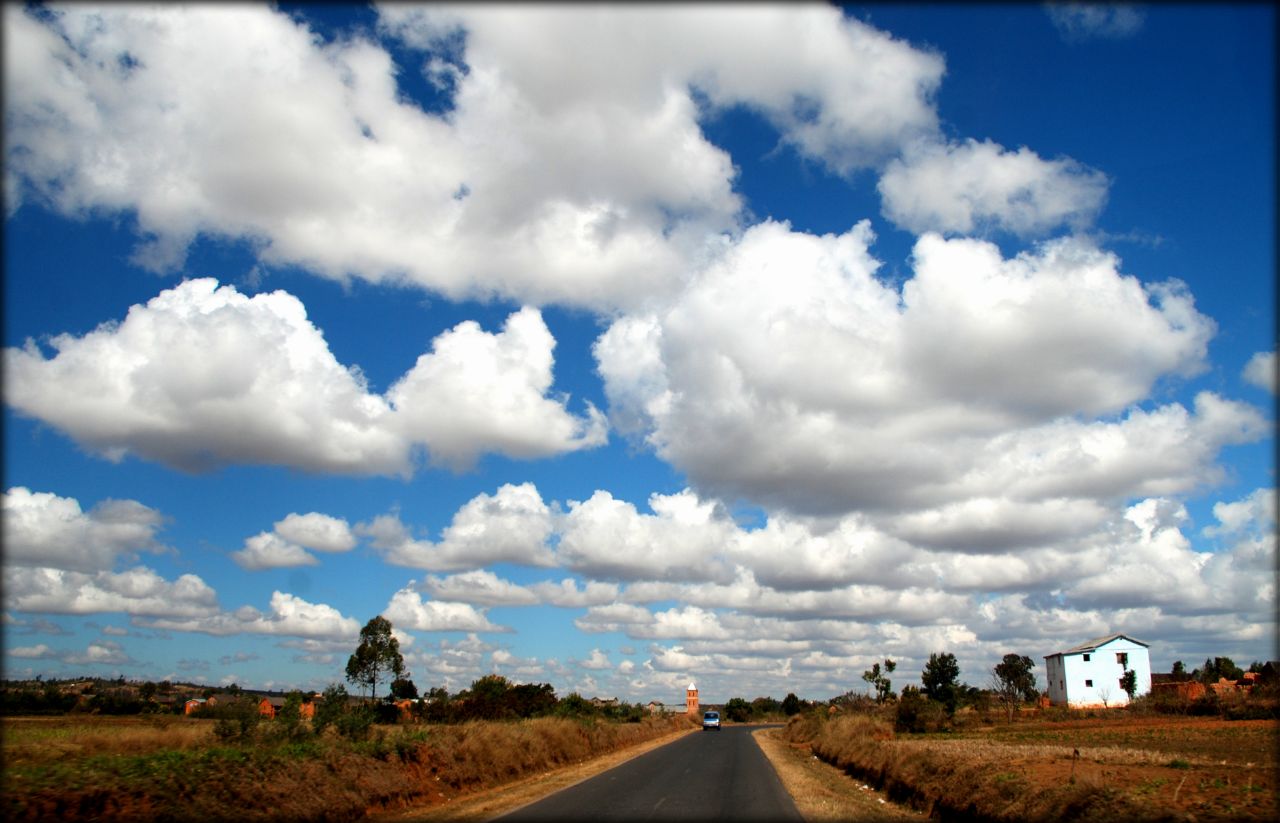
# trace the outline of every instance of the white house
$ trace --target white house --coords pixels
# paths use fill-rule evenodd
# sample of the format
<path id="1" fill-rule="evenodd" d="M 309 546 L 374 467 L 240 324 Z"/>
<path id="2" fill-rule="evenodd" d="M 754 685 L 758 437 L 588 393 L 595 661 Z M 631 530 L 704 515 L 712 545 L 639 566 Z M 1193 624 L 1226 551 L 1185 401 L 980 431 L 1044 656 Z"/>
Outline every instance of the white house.
<path id="1" fill-rule="evenodd" d="M 1151 689 L 1151 668 L 1147 644 L 1126 635 L 1117 633 L 1094 639 L 1069 649 L 1045 657 L 1050 701 L 1052 705 L 1065 705 L 1076 708 L 1120 706 L 1130 702 L 1121 682 L 1126 671 L 1134 671 L 1136 686 L 1135 697 L 1149 693 Z"/>

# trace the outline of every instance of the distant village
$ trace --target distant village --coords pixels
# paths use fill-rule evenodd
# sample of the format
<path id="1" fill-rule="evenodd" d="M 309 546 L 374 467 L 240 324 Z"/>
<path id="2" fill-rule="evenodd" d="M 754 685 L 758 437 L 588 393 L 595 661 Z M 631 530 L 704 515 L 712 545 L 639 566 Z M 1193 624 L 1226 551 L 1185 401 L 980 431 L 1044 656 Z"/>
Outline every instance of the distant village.
<path id="1" fill-rule="evenodd" d="M 690 682 L 681 701 L 629 704 L 616 697 L 557 697 L 549 684 L 514 684 L 497 675 L 487 675 L 453 696 L 438 687 L 419 697 L 414 688 L 376 698 L 348 693 L 339 685 L 322 692 L 246 690 L 234 685 L 222 688 L 186 682 L 144 682 L 90 677 L 56 680 L 5 681 L 0 696 L 0 712 L 7 715 L 85 712 L 104 714 L 166 713 L 200 717 L 223 716 L 232 708 L 242 712 L 250 708 L 263 718 L 273 718 L 289 710 L 301 719 L 311 719 L 326 701 L 377 708 L 383 722 L 422 720 L 432 722 L 536 716 L 542 714 L 593 714 L 620 720 L 635 720 L 645 715 L 678 714 L 698 715 L 704 709 L 726 710 L 729 721 L 797 712 L 804 707 L 827 703 L 836 708 L 856 696 L 852 691 L 829 701 L 807 701 L 790 694 L 782 701 L 762 696 L 750 702 L 738 697 L 721 704 L 702 704 L 696 684 Z M 1083 709 L 1120 708 L 1143 696 L 1189 703 L 1211 697 L 1221 700 L 1249 694 L 1254 688 L 1280 683 L 1280 662 L 1254 662 L 1246 672 L 1226 657 L 1207 659 L 1202 667 L 1188 672 L 1179 660 L 1170 672 L 1152 672 L 1148 644 L 1126 634 L 1118 633 L 1096 638 L 1044 657 L 1047 682 L 1028 697 L 1037 705 Z M 984 690 L 967 687 L 976 694 Z"/>

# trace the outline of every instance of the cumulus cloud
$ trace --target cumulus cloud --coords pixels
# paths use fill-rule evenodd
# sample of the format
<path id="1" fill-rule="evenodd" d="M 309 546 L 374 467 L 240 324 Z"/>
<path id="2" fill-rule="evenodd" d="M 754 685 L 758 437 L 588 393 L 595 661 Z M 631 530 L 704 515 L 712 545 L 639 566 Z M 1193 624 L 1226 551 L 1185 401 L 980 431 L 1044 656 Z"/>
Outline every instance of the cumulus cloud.
<path id="1" fill-rule="evenodd" d="M 17 6 L 5 9 L 6 189 L 14 202 L 38 202 L 72 215 L 92 210 L 135 215 L 143 242 L 135 258 L 156 269 L 178 268 L 190 243 L 200 235 L 248 239 L 267 264 L 291 264 L 337 279 L 412 282 L 457 298 L 502 295 L 533 303 L 555 300 L 598 307 L 629 305 L 678 285 L 690 263 L 714 249 L 707 240 L 736 226 L 741 203 L 733 188 L 733 160 L 701 134 L 699 98 L 715 109 L 743 104 L 764 114 L 797 151 L 843 173 L 877 163 L 908 139 L 937 129 L 931 98 L 943 73 L 943 61 L 825 6 L 596 9 L 383 6 L 379 29 L 326 42 L 284 13 L 265 7 L 84 7 L 68 3 L 36 16 Z M 450 90 L 448 115 L 425 112 L 400 94 L 393 57 L 377 37 L 386 35 L 418 51 L 431 79 Z M 581 73 L 546 55 L 560 55 L 597 70 Z M 460 31 L 461 48 L 441 46 L 440 37 Z"/>
<path id="2" fill-rule="evenodd" d="M 992 243 L 924 235 L 914 249 L 914 275 L 898 290 L 876 278 L 866 223 L 842 235 L 809 236 L 768 221 L 750 229 L 723 260 L 707 268 L 666 311 L 619 318 L 597 341 L 595 352 L 611 408 L 616 404 L 631 428 L 706 493 L 810 513 L 927 509 L 978 498 L 1106 500 L 1187 490 L 1209 474 L 1221 446 L 1258 439 L 1265 430 L 1258 410 L 1205 392 L 1196 398 L 1194 415 L 1177 403 L 1147 411 L 1138 406 L 1163 376 L 1193 376 L 1202 370 L 1214 323 L 1196 311 L 1191 295 L 1177 282 L 1145 285 L 1120 271 L 1118 259 L 1079 239 L 1058 240 L 1006 260 Z M 1152 452 L 1152 447 L 1176 445 L 1174 452 Z"/>
<path id="3" fill-rule="evenodd" d="M 306 549 L 330 553 L 348 551 L 355 546 L 356 540 L 347 521 L 315 512 L 302 515 L 292 513 L 274 524 L 273 532 L 262 532 L 246 540 L 243 549 L 232 554 L 232 558 L 242 567 L 249 570 L 318 565 L 319 560 Z"/>
<path id="4" fill-rule="evenodd" d="M 5 492 L 3 503 L 3 532 L 6 564 L 54 568 L 80 572 L 105 571 L 112 569 L 118 559 L 134 559 L 140 551 L 154 552 L 163 549 L 155 538 L 163 519 L 159 512 L 133 500 L 105 500 L 84 513 L 78 501 L 47 492 L 34 492 L 25 487 L 15 486 Z"/>
<path id="5" fill-rule="evenodd" d="M 457 468 L 469 468 L 481 452 L 494 451 L 521 458 L 541 457 L 601 445 L 608 439 L 604 416 L 588 403 L 587 418 L 574 418 L 565 411 L 564 402 L 546 396 L 552 382 L 554 340 L 537 310 L 526 307 L 508 318 L 501 332 L 491 335 L 469 320 L 435 338 L 432 352 L 419 357 L 413 368 L 389 389 L 387 396 L 396 411 L 397 427 L 409 440 L 426 443 L 433 461 Z"/>
<path id="6" fill-rule="evenodd" d="M 27 659 L 45 659 L 54 657 L 55 655 L 52 649 L 46 644 L 41 643 L 34 646 L 26 646 L 12 647 L 7 650 L 7 654 L 12 657 Z"/>
<path id="7" fill-rule="evenodd" d="M 1276 361 L 1276 352 L 1272 351 L 1258 352 L 1251 357 L 1243 371 L 1243 378 L 1250 383 L 1266 390 L 1274 395 L 1276 391 L 1277 374 Z"/>
<path id="8" fill-rule="evenodd" d="M 325 604 L 312 603 L 288 593 L 273 591 L 267 614 L 247 604 L 231 612 L 220 612 L 207 616 L 188 619 L 164 618 L 140 622 L 147 627 L 202 633 L 218 636 L 245 633 L 349 641 L 357 637 L 360 624 L 353 618 L 342 615 L 337 609 Z"/>
<path id="9" fill-rule="evenodd" d="M 449 602 L 434 600 L 424 601 L 418 592 L 407 588 L 396 591 L 382 615 L 402 629 L 433 632 L 457 631 L 470 632 L 511 632 L 511 628 L 492 624 L 483 613 L 467 603 Z"/>
<path id="10" fill-rule="evenodd" d="M 901 158 L 889 162 L 878 185 L 887 219 L 918 234 L 934 231 L 950 234 L 970 234 L 998 228 L 1022 236 L 1041 235 L 1063 224 L 1078 229 L 1091 224 L 1105 202 L 1108 186 L 1107 176 L 1069 159 L 1044 160 L 1025 146 L 1010 152 L 994 142 L 970 140 L 960 144 L 925 142 L 910 145 Z"/>
<path id="11" fill-rule="evenodd" d="M 531 605 L 539 602 L 539 597 L 526 588 L 502 579 L 488 570 L 476 570 L 442 578 L 430 574 L 419 586 L 420 590 L 437 600 L 465 603 L 481 606 L 510 605 Z"/>
<path id="12" fill-rule="evenodd" d="M 356 544 L 356 540 L 350 529 L 349 525 L 344 519 L 336 518 L 316 512 L 311 512 L 306 514 L 291 513 L 282 520 L 274 523 L 274 532 L 282 538 L 306 548 L 321 552 L 336 553 L 350 551 Z"/>
<path id="13" fill-rule="evenodd" d="M 546 456 L 602 444 L 607 436 L 602 415 L 588 405 L 588 417 L 576 418 L 565 409 L 566 399 L 550 399 L 553 340 L 536 309 L 513 313 L 504 331 L 493 336 L 466 322 L 436 338 L 435 345 L 384 397 L 369 393 L 359 368 L 339 365 L 299 299 L 283 291 L 248 296 L 208 278 L 187 281 L 130 310 L 123 323 L 107 323 L 80 338 L 64 333 L 49 340 L 56 354 L 48 359 L 35 342 L 5 350 L 5 401 L 19 412 L 59 428 L 87 448 L 115 461 L 132 454 L 192 472 L 231 462 L 284 465 L 317 472 L 410 475 L 413 470 L 411 450 L 420 443 L 439 461 L 456 467 L 469 466 L 481 453 L 496 452 L 518 457 Z M 301 517 L 278 532 L 285 540 L 322 551 L 350 541 L 336 524 Z"/>
<path id="14" fill-rule="evenodd" d="M 4 572 L 6 606 L 19 611 L 64 614 L 89 614 L 109 612 L 121 612 L 132 615 L 175 617 L 192 617 L 211 614 L 217 610 L 217 595 L 199 576 L 184 573 L 175 581 L 166 581 L 153 570 L 140 566 L 121 572 L 100 571 L 92 574 L 53 568 L 38 568 L 6 565 Z"/>
<path id="15" fill-rule="evenodd" d="M 318 565 L 319 561 L 300 546 L 285 540 L 275 533 L 264 532 L 246 539 L 244 548 L 231 554 L 234 561 L 244 569 L 254 571 L 267 569 Z"/>
<path id="16" fill-rule="evenodd" d="M 391 564 L 434 570 L 474 569 L 491 563 L 506 562 L 535 566 L 551 565 L 554 559 L 546 543 L 551 530 L 551 513 L 532 483 L 517 485 L 505 484 L 493 495 L 481 494 L 469 501 L 455 514 L 451 525 L 445 528 L 438 543 L 415 539 L 396 514 L 381 515 L 356 527 L 358 533 L 369 538 L 372 546 Z"/>
<path id="17" fill-rule="evenodd" d="M 1069 2 L 1055 2 L 1046 3 L 1046 10 L 1053 24 L 1065 41 L 1072 43 L 1100 39 L 1118 40 L 1134 36 L 1141 29 L 1145 19 L 1145 12 L 1140 8 L 1130 4 Z"/>
<path id="18" fill-rule="evenodd" d="M 591 577 L 618 580 L 637 579 L 721 579 L 729 575 L 729 570 L 718 558 L 718 549 L 734 529 L 732 522 L 719 510 L 715 501 L 704 501 L 686 490 L 673 495 L 652 494 L 648 503 L 654 514 L 642 514 L 629 502 L 615 499 L 606 491 L 597 491 L 585 502 L 572 501 L 563 519 L 556 553 L 557 561 L 568 568 Z"/>

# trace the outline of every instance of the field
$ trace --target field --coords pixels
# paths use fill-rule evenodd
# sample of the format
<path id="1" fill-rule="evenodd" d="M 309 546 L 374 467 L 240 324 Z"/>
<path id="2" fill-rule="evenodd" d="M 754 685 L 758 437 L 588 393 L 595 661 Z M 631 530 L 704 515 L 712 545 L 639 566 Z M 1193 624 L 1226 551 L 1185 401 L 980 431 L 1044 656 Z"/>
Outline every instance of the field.
<path id="1" fill-rule="evenodd" d="M 1271 820 L 1276 818 L 1277 746 L 1280 742 L 1280 728 L 1275 720 L 1229 720 L 1191 717 L 1135 716 L 1115 711 L 1109 715 L 1068 719 L 1028 719 L 946 733 L 894 734 L 891 723 L 864 716 L 792 720 L 785 735 L 793 745 L 808 746 L 816 756 L 887 792 L 889 797 L 929 814 L 997 820 Z"/>
<path id="2" fill-rule="evenodd" d="M 395 809 L 446 804 L 491 788 L 691 729 L 687 719 L 654 718 L 636 724 L 549 718 L 508 722 L 475 722 L 452 725 L 375 726 L 367 740 L 351 741 L 331 733 L 316 735 L 308 731 L 285 739 L 261 734 L 247 742 L 231 743 L 217 739 L 214 721 L 169 716 L 109 717 L 73 715 L 58 717 L 12 717 L 0 719 L 0 749 L 4 764 L 3 816 L 9 820 L 255 820 L 324 821 L 354 820 Z"/>

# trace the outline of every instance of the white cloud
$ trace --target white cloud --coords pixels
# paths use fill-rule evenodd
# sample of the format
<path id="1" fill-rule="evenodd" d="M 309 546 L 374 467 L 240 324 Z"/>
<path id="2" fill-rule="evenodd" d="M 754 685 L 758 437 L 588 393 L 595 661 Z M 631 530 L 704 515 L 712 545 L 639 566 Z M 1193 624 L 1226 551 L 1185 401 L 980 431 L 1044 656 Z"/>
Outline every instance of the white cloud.
<path id="1" fill-rule="evenodd" d="M 1123 39 L 1134 36 L 1143 26 L 1145 13 L 1142 9 L 1131 4 L 1114 3 L 1060 2 L 1052 0 L 1045 5 L 1048 15 L 1064 40 L 1071 43 L 1099 39 Z"/>
<path id="2" fill-rule="evenodd" d="M 559 607 L 576 608 L 608 604 L 618 600 L 620 589 L 617 584 L 588 580 L 580 587 L 573 578 L 565 578 L 558 583 L 551 581 L 545 581 L 532 584 L 528 587 L 542 602 Z"/>
<path id="3" fill-rule="evenodd" d="M 469 468 L 481 452 L 494 451 L 521 458 L 542 457 L 601 445 L 608 439 L 604 417 L 588 402 L 586 418 L 576 418 L 567 413 L 564 401 L 547 397 L 552 380 L 554 340 L 537 310 L 527 307 L 509 316 L 501 332 L 491 335 L 469 320 L 435 338 L 432 352 L 419 357 L 415 366 L 390 388 L 386 396 L 395 408 L 396 426 L 410 440 L 427 444 L 433 461 L 456 468 Z"/>
<path id="4" fill-rule="evenodd" d="M 693 492 L 686 490 L 673 495 L 652 494 L 648 503 L 655 514 L 639 514 L 631 503 L 615 499 L 606 491 L 596 491 L 586 502 L 571 501 L 562 522 L 556 556 L 561 565 L 590 577 L 622 580 L 633 579 L 696 580 L 725 578 L 730 572 L 718 556 L 719 549 L 734 530 L 733 522 L 719 512 L 715 502 L 701 501 Z"/>
<path id="5" fill-rule="evenodd" d="M 1261 437 L 1264 428 L 1256 409 L 1206 394 L 1197 397 L 1195 417 L 1175 403 L 1149 412 L 1137 407 L 1162 376 L 1191 376 L 1202 370 L 1214 323 L 1198 313 L 1185 289 L 1176 283 L 1147 285 L 1120 273 L 1117 259 L 1078 239 L 1056 241 L 1006 261 L 993 244 L 925 235 L 915 246 L 915 274 L 898 292 L 875 278 L 866 224 L 840 236 L 812 237 L 766 222 L 748 231 L 725 260 L 711 267 L 666 312 L 619 320 L 597 341 L 596 352 L 611 408 L 616 402 L 631 427 L 643 423 L 648 444 L 707 493 L 810 512 L 839 512 L 868 507 L 908 511 L 960 503 L 973 497 L 1024 500 L 1069 497 L 1100 499 L 1186 490 L 1208 475 L 1220 446 Z M 1179 444 L 1173 453 L 1149 450 Z"/>
<path id="6" fill-rule="evenodd" d="M 396 592 L 383 612 L 384 616 L 399 628 L 407 630 L 436 632 L 453 631 L 476 632 L 511 632 L 510 628 L 491 623 L 483 612 L 466 603 L 448 602 L 434 600 L 424 601 L 418 593 L 406 588 Z"/>
<path id="7" fill-rule="evenodd" d="M 994 142 L 969 140 L 959 145 L 927 141 L 914 144 L 905 150 L 902 158 L 889 163 L 878 184 L 885 216 L 896 224 L 919 234 L 931 231 L 962 235 L 998 228 L 1019 235 L 1041 235 L 1064 224 L 1078 229 L 1090 225 L 1105 203 L 1108 186 L 1107 176 L 1069 159 L 1044 160 L 1025 146 L 1010 152 Z"/>
<path id="8" fill-rule="evenodd" d="M 12 657 L 28 659 L 46 659 L 56 656 L 48 645 L 42 643 L 34 646 L 20 647 L 12 647 L 7 650 L 7 654 Z"/>
<path id="9" fill-rule="evenodd" d="M 316 551 L 335 553 L 348 551 L 356 546 L 356 540 L 345 520 L 314 512 L 304 514 L 291 513 L 282 520 L 274 523 L 274 532 L 283 539 Z"/>
<path id="10" fill-rule="evenodd" d="M 88 614 L 108 612 L 121 612 L 131 615 L 190 617 L 212 614 L 217 608 L 216 594 L 199 576 L 184 573 L 176 581 L 167 581 L 150 569 L 140 566 L 118 573 L 101 571 L 91 574 L 52 568 L 36 568 L 6 565 L 4 572 L 6 606 L 19 611 L 64 614 Z"/>
<path id="11" fill-rule="evenodd" d="M 273 532 L 262 532 L 245 540 L 244 549 L 231 554 L 236 563 L 248 570 L 254 570 L 319 565 L 319 560 L 307 551 L 308 548 L 324 552 L 345 552 L 355 547 L 356 540 L 346 520 L 314 512 L 303 515 L 292 513 L 275 523 Z"/>
<path id="12" fill-rule="evenodd" d="M 291 543 L 274 533 L 264 532 L 245 540 L 244 548 L 231 554 L 234 561 L 243 568 L 251 571 L 268 569 L 318 565 L 319 561 L 299 545 Z"/>
<path id="13" fill-rule="evenodd" d="M 612 670 L 614 667 L 607 653 L 602 651 L 598 648 L 593 648 L 587 659 L 579 662 L 580 666 L 586 669 L 600 671 Z"/>
<path id="14" fill-rule="evenodd" d="M 1244 379 L 1250 383 L 1266 390 L 1274 395 L 1276 391 L 1277 374 L 1276 361 L 1276 354 L 1274 350 L 1255 353 L 1248 362 L 1243 372 Z"/>
<path id="15" fill-rule="evenodd" d="M 1242 500 L 1231 502 L 1219 502 L 1214 505 L 1213 512 L 1220 525 L 1203 529 L 1208 536 L 1225 535 L 1234 535 L 1251 532 L 1263 533 L 1274 526 L 1276 521 L 1276 492 L 1274 488 L 1264 488 L 1256 490 Z"/>
<path id="16" fill-rule="evenodd" d="M 389 408 L 381 398 L 368 394 L 358 373 L 337 363 L 320 331 L 307 319 L 304 306 L 293 296 L 281 291 L 248 297 L 211 279 L 189 280 L 132 309 L 122 324 L 107 323 L 80 338 L 64 334 L 51 339 L 57 355 L 47 360 L 34 344 L 5 350 L 7 404 L 66 432 L 81 444 L 114 460 L 131 453 L 192 472 L 228 462 L 283 464 L 314 471 L 389 473 L 409 471 L 406 444 L 386 427 Z"/>
<path id="17" fill-rule="evenodd" d="M 159 619 L 139 622 L 146 627 L 203 633 L 218 636 L 241 634 L 285 635 L 295 637 L 329 640 L 353 640 L 359 633 L 359 623 L 353 618 L 342 615 L 338 610 L 325 604 L 312 603 L 288 593 L 273 591 L 270 601 L 270 613 L 264 613 L 248 604 L 230 612 L 221 612 L 209 616 L 189 619 Z"/>
<path id="18" fill-rule="evenodd" d="M 134 559 L 139 551 L 155 552 L 162 549 L 155 536 L 163 520 L 159 512 L 133 500 L 104 500 L 88 512 L 83 512 L 77 500 L 46 492 L 33 492 L 25 487 L 15 486 L 5 492 L 3 503 L 3 539 L 6 565 L 46 567 L 86 572 L 111 569 L 119 558 Z"/>
<path id="19" fill-rule="evenodd" d="M 546 542 L 551 530 L 551 513 L 532 484 L 525 483 L 520 485 L 503 484 L 494 495 L 481 494 L 469 501 L 456 513 L 450 526 L 445 529 L 438 543 L 414 539 L 396 514 L 383 515 L 356 526 L 357 533 L 371 538 L 372 546 L 391 564 L 434 570 L 475 569 L 492 563 L 507 562 L 533 566 L 547 566 L 554 561 Z"/>
<path id="20" fill-rule="evenodd" d="M 73 215 L 90 210 L 134 214 L 145 242 L 136 258 L 156 268 L 177 268 L 197 235 L 247 238 L 267 264 L 293 264 L 336 279 L 412 282 L 457 298 L 501 294 L 534 303 L 552 300 L 597 306 L 630 305 L 678 284 L 690 262 L 708 253 L 708 238 L 735 227 L 740 205 L 731 158 L 702 135 L 692 86 L 715 108 L 744 105 L 765 115 L 796 150 L 843 173 L 876 164 L 905 141 L 937 129 L 932 101 L 944 62 L 821 4 L 788 10 L 764 6 L 679 8 L 416 7 L 392 3 L 380 9 L 380 30 L 325 42 L 284 13 L 265 7 L 84 7 L 68 3 L 37 19 L 18 6 L 5 10 L 6 188 L 12 202 L 41 203 Z M 425 50 L 429 77 L 456 85 L 448 117 L 425 113 L 400 93 L 391 54 L 368 37 L 388 34 Z M 460 54 L 448 55 L 431 40 L 456 25 L 467 30 Z M 570 67 L 549 55 L 574 55 Z"/>
<path id="21" fill-rule="evenodd" d="M 528 589 L 497 577 L 494 573 L 486 570 L 476 570 L 442 578 L 430 574 L 419 586 L 420 590 L 437 600 L 472 604 L 482 606 L 495 606 L 532 605 L 539 602 L 539 598 Z"/>
<path id="22" fill-rule="evenodd" d="M 116 461 L 130 453 L 192 472 L 232 462 L 285 465 L 310 471 L 364 474 L 412 474 L 411 448 L 422 443 L 437 461 L 463 468 L 488 451 L 519 457 L 545 456 L 600 445 L 607 439 L 604 417 L 588 404 L 586 419 L 569 415 L 564 401 L 550 398 L 553 340 L 536 309 L 513 313 L 503 332 L 492 336 L 469 322 L 437 337 L 434 347 L 384 397 L 369 393 L 358 368 L 340 366 L 298 299 L 283 291 L 246 296 L 209 278 L 187 281 L 130 310 L 123 323 L 107 323 L 80 338 L 66 333 L 50 339 L 56 354 L 48 359 L 34 342 L 5 350 L 6 402 L 21 413 L 61 429 L 83 446 Z M 280 535 L 309 548 L 331 552 L 352 542 L 342 523 L 313 514 L 282 522 Z"/>

